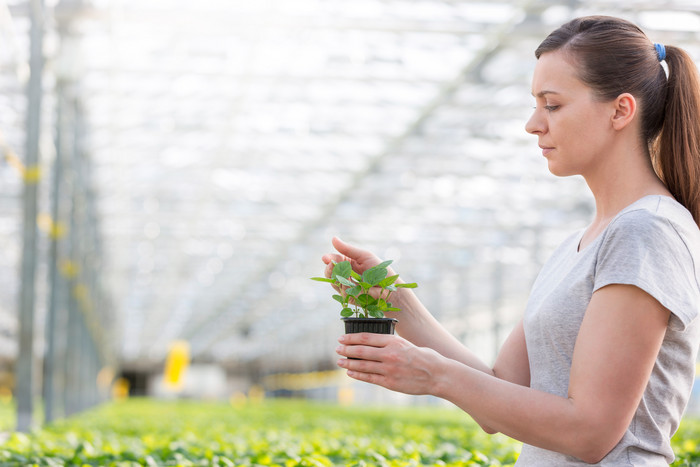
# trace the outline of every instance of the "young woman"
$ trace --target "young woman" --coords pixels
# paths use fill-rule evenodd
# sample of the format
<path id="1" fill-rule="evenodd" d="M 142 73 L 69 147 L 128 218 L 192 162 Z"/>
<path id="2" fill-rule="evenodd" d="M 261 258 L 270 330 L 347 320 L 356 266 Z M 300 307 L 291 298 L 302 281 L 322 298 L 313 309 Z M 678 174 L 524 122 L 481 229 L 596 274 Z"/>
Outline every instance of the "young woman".
<path id="1" fill-rule="evenodd" d="M 536 137 L 553 175 L 583 175 L 595 198 L 596 214 L 588 228 L 567 238 L 548 261 L 534 284 L 523 318 L 505 342 L 492 368 L 485 364 L 444 329 L 409 289 L 400 289 L 393 301 L 402 309 L 397 336 L 362 334 L 342 335 L 337 352 L 344 357 L 337 362 L 353 378 L 409 394 L 430 394 L 446 399 L 468 412 L 488 433 L 501 432 L 525 443 L 517 466 L 563 466 L 584 464 L 644 466 L 668 465 L 675 457 L 669 444 L 690 396 L 700 336 L 700 89 L 696 67 L 684 50 L 651 42 L 637 26 L 612 17 L 586 17 L 573 20 L 550 34 L 537 49 L 532 91 L 537 106 L 525 129 Z M 334 238 L 335 253 L 323 256 L 328 276 L 334 262 L 349 259 L 359 273 L 381 261 L 374 254 Z"/>

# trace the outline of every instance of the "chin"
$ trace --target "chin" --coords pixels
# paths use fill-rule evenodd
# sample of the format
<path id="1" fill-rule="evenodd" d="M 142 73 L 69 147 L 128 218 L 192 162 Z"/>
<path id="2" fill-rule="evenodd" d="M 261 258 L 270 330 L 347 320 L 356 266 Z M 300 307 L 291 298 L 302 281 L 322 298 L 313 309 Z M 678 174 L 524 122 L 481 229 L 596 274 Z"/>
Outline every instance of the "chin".
<path id="1" fill-rule="evenodd" d="M 573 170 L 569 167 L 563 167 L 550 160 L 548 163 L 548 168 L 551 174 L 560 177 L 566 177 L 576 175 L 579 173 L 577 171 Z"/>

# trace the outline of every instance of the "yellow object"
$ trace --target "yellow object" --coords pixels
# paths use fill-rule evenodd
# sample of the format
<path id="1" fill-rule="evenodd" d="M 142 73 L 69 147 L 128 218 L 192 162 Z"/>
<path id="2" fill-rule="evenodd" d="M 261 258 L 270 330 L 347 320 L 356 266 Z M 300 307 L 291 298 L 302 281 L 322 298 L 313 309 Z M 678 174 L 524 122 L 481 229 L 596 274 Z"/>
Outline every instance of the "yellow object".
<path id="1" fill-rule="evenodd" d="M 122 400 L 128 398 L 129 394 L 130 385 L 129 381 L 125 378 L 118 378 L 114 383 L 112 387 L 112 397 L 117 400 Z"/>
<path id="2" fill-rule="evenodd" d="M 41 177 L 41 168 L 37 165 L 26 167 L 15 153 L 8 149 L 5 153 L 5 158 L 9 165 L 15 168 L 21 175 L 24 179 L 26 183 L 31 184 L 37 183 Z"/>
<path id="3" fill-rule="evenodd" d="M 76 262 L 69 260 L 62 260 L 60 266 L 60 271 L 63 276 L 69 279 L 73 279 L 79 274 L 80 270 L 79 266 Z"/>
<path id="4" fill-rule="evenodd" d="M 51 216 L 45 213 L 37 215 L 37 224 L 40 229 L 45 232 L 53 239 L 59 239 L 65 236 L 67 229 L 64 223 L 60 222 L 54 222 Z"/>
<path id="5" fill-rule="evenodd" d="M 39 182 L 42 176 L 41 172 L 41 168 L 38 166 L 31 166 L 27 167 L 23 175 L 26 184 L 35 184 Z"/>
<path id="6" fill-rule="evenodd" d="M 0 386 L 0 402 L 6 404 L 7 404 L 11 403 L 13 398 L 12 393 L 12 392 L 9 387 L 4 386 Z"/>
<path id="7" fill-rule="evenodd" d="M 174 341 L 171 345 L 165 364 L 164 377 L 164 383 L 167 388 L 173 390 L 178 390 L 182 388 L 184 381 L 184 376 L 190 361 L 190 345 L 185 341 Z"/>

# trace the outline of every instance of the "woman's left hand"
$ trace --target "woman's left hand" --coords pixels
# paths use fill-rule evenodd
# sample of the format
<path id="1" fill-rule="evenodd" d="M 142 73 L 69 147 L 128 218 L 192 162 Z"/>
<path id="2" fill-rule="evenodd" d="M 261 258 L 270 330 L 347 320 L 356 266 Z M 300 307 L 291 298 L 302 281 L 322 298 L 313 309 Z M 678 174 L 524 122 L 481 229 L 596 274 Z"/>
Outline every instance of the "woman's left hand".
<path id="1" fill-rule="evenodd" d="M 439 379 L 436 371 L 440 366 L 440 360 L 444 358 L 431 349 L 419 347 L 396 335 L 366 333 L 345 334 L 339 338 L 340 345 L 335 349 L 339 355 L 356 359 L 340 359 L 337 364 L 347 370 L 348 376 L 355 379 L 379 385 L 392 390 L 413 395 L 434 394 Z"/>

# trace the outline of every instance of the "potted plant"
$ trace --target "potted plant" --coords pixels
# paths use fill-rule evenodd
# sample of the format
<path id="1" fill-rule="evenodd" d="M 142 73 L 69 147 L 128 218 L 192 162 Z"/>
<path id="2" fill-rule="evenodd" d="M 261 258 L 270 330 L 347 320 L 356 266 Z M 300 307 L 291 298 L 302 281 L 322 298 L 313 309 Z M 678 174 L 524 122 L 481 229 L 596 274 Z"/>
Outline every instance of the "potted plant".
<path id="1" fill-rule="evenodd" d="M 361 275 L 352 269 L 350 261 L 343 261 L 334 264 L 330 278 L 320 277 L 313 277 L 312 280 L 330 283 L 336 288 L 339 293 L 333 295 L 333 299 L 340 303 L 341 307 L 340 315 L 345 324 L 346 333 L 370 332 L 382 334 L 393 334 L 397 319 L 385 317 L 384 312 L 401 311 L 389 302 L 390 295 L 399 288 L 417 288 L 417 283 L 397 283 L 398 274 L 389 276 L 388 267 L 393 260 L 387 260 L 364 271 Z M 370 292 L 374 287 L 379 291 L 374 296 Z"/>

